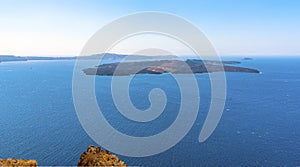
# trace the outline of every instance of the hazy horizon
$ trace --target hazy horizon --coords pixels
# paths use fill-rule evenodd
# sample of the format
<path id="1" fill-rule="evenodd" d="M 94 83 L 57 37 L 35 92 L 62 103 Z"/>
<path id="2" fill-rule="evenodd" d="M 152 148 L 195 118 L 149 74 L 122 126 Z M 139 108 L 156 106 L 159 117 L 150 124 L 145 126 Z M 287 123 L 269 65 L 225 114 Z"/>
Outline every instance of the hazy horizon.
<path id="1" fill-rule="evenodd" d="M 218 54 L 218 56 L 225 57 L 283 57 L 281 56 L 288 57 L 300 57 L 300 54 L 296 55 L 282 55 L 284 54 L 279 55 L 273 54 L 275 55 L 246 55 L 248 54 L 242 55 L 237 55 L 239 54 L 233 55 L 224 55 Z M 80 56 L 79 54 L 75 55 L 22 55 L 6 54 L 1 54 L 0 52 L 0 56 L 10 56 L 27 57 L 75 57 Z M 128 55 L 132 55 L 134 54 L 117 53 L 109 53 L 111 54 Z M 139 56 L 167 56 L 165 55 L 142 55 L 142 54 Z M 196 55 L 174 55 L 177 56 L 198 56 Z M 86 56 L 90 56 L 92 55 L 88 55 Z M 103 53 L 98 53 L 101 54 Z"/>
<path id="2" fill-rule="evenodd" d="M 252 58 L 261 57 L 300 57 L 300 53 L 299 55 L 220 55 L 220 54 L 217 56 L 224 57 L 248 57 Z M 81 55 L 20 55 L 4 54 L 0 54 L 0 58 L 2 56 L 9 56 L 26 57 L 76 57 Z M 137 56 L 170 56 L 168 55 L 148 55 L 140 54 Z M 174 55 L 174 56 L 191 57 L 196 56 L 198 55 Z M 127 55 L 133 55 L 133 54 L 115 53 L 108 53 L 110 54 Z M 88 56 L 93 56 L 91 55 L 85 55 Z M 100 53 L 98 54 L 102 54 L 104 53 Z"/>
<path id="3" fill-rule="evenodd" d="M 27 1 L 16 0 L 8 1 L 4 0 L 0 0 L 0 22 L 3 26 L 0 27 L 0 55 L 33 56 L 48 56 L 52 57 L 71 56 L 75 56 L 79 55 L 81 50 L 90 37 L 103 26 L 120 17 L 139 12 L 148 11 L 155 11 L 173 14 L 181 17 L 189 21 L 195 25 L 205 33 L 207 37 L 215 47 L 216 51 L 222 56 L 228 55 L 233 56 L 257 56 L 261 55 L 266 56 L 279 56 L 283 55 L 294 56 L 300 55 L 300 34 L 299 30 L 300 24 L 299 18 L 300 14 L 298 8 L 300 1 L 267 0 L 263 1 L 256 0 L 252 1 L 209 1 L 169 2 L 153 1 L 146 2 L 134 1 L 96 1 L 46 0 L 42 1 L 26 0 Z M 117 48 L 111 51 L 118 54 L 127 54 L 140 45 L 147 45 L 140 42 L 133 42 L 133 44 Z M 160 44 L 166 45 L 167 48 L 174 49 L 181 55 L 190 55 L 183 48 L 174 44 L 161 40 Z"/>

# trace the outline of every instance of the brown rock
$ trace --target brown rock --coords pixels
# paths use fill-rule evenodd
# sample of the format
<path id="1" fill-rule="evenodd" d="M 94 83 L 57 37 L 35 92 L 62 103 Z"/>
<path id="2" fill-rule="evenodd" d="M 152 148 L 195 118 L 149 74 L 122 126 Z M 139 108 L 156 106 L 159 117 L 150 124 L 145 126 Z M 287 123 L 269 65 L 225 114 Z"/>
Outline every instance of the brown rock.
<path id="1" fill-rule="evenodd" d="M 18 159 L 8 158 L 7 160 L 1 159 L 0 160 L 0 166 L 10 167 L 23 166 L 30 166 L 34 167 L 38 166 L 37 161 L 35 160 L 28 160 Z"/>
<path id="2" fill-rule="evenodd" d="M 77 165 L 80 166 L 126 166 L 126 164 L 122 161 L 115 155 L 109 153 L 109 151 L 105 150 L 105 151 L 100 148 L 99 146 L 97 147 L 90 145 L 87 150 L 87 151 L 83 153 L 80 157 L 80 159 Z"/>

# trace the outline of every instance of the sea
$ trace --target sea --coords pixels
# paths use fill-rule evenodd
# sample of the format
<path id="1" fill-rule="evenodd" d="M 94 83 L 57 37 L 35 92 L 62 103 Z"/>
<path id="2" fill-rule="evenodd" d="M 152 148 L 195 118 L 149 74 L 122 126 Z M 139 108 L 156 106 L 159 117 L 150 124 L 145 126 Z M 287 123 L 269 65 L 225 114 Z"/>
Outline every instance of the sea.
<path id="1" fill-rule="evenodd" d="M 116 154 L 128 165 L 133 166 L 234 166 L 238 167 L 247 166 L 282 166 L 291 167 L 300 166 L 300 57 L 292 57 L 284 56 L 276 57 L 260 56 L 247 61 L 241 57 L 223 57 L 222 60 L 232 60 L 241 62 L 238 66 L 257 69 L 262 72 L 260 74 L 227 72 L 226 77 L 227 92 L 225 108 L 221 120 L 213 133 L 205 142 L 199 143 L 198 138 L 209 108 L 211 99 L 210 79 L 208 74 L 195 74 L 200 92 L 200 105 L 198 115 L 192 128 L 180 142 L 171 148 L 159 154 L 143 157 L 130 157 Z M 46 61 L 7 62 L 0 63 L 0 158 L 35 159 L 40 166 L 76 166 L 80 156 L 86 150 L 89 145 L 99 145 L 90 138 L 81 125 L 77 116 L 73 102 L 72 91 L 72 80 L 75 60 L 48 60 Z M 130 85 L 130 97 L 133 104 L 140 110 L 146 110 L 150 105 L 148 94 L 152 89 L 157 88 L 163 89 L 168 99 L 163 113 L 155 120 L 143 123 L 131 121 L 119 113 L 112 99 L 111 88 L 111 76 L 95 76 L 95 92 L 98 103 L 102 110 L 103 114 L 114 128 L 122 133 L 133 136 L 150 136 L 159 133 L 170 126 L 177 116 L 180 106 L 180 90 L 174 78 L 169 74 L 157 75 L 151 74 L 135 75 Z"/>

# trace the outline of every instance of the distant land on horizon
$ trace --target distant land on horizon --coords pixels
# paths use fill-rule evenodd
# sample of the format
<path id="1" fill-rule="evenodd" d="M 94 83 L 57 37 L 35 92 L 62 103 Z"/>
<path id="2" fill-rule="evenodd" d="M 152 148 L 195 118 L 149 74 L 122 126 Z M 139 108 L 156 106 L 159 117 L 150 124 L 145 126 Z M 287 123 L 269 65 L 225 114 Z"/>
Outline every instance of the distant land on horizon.
<path id="1" fill-rule="evenodd" d="M 126 60 L 143 60 L 147 59 L 151 60 L 156 59 L 154 60 L 172 59 L 177 58 L 176 56 L 166 55 L 157 55 L 153 56 L 139 55 L 127 55 L 123 54 L 105 53 L 101 53 L 103 54 L 98 54 L 87 56 L 81 56 L 61 57 L 54 57 L 46 56 L 48 57 L 40 56 L 25 56 L 5 55 L 0 55 L 0 62 L 16 61 L 20 61 L 39 60 L 69 60 L 78 58 L 87 59 L 93 59 L 114 60 L 120 60 L 126 58 Z"/>
<path id="2" fill-rule="evenodd" d="M 0 62 L 6 62 L 17 61 L 21 61 L 38 60 L 61 60 L 74 59 L 77 57 L 49 57 L 33 56 L 22 56 L 6 55 L 0 55 Z"/>
<path id="3" fill-rule="evenodd" d="M 86 56 L 64 56 L 60 57 L 56 56 L 25 56 L 5 55 L 0 55 L 0 62 L 20 61 L 40 60 L 70 60 L 79 58 L 86 59 L 92 59 L 90 60 L 96 59 L 101 60 L 99 59 L 108 60 L 115 60 L 115 61 L 124 59 L 129 60 L 169 60 L 178 59 L 178 57 L 184 59 L 198 59 L 198 57 L 194 55 L 188 56 L 189 55 L 185 56 L 184 55 L 180 56 L 166 55 L 133 55 L 119 54 L 111 53 L 101 53 L 103 54 L 98 54 Z M 249 58 L 249 56 L 245 56 L 242 60 L 251 60 L 254 58 Z"/>
<path id="4" fill-rule="evenodd" d="M 101 60 L 99 59 L 106 60 L 117 61 L 126 58 L 126 60 L 133 60 L 131 61 L 138 60 L 169 60 L 178 59 L 178 57 L 182 58 L 183 60 L 190 59 L 199 59 L 199 57 L 195 55 L 191 55 L 183 56 L 185 55 L 180 56 L 166 55 L 152 55 L 154 56 L 148 55 L 128 55 L 124 54 L 108 53 L 101 53 L 103 54 L 98 54 L 86 56 L 61 56 L 63 57 L 56 56 L 25 56 L 5 55 L 0 55 L 0 63 L 3 62 L 20 61 L 41 60 L 70 60 L 79 58 L 86 59 L 92 59 L 90 60 L 96 59 Z M 228 56 L 231 57 L 237 57 L 242 59 L 239 59 L 243 61 L 246 60 L 253 60 L 255 56 L 256 57 L 271 57 L 273 56 L 261 56 L 249 55 L 247 56 L 243 55 L 239 56 L 235 55 L 237 56 Z M 295 56 L 284 56 L 287 57 L 297 57 Z M 279 56 L 274 55 L 273 57 L 279 57 Z M 226 56 L 221 56 L 222 58 Z M 205 60 L 205 59 L 206 58 L 202 59 Z"/>

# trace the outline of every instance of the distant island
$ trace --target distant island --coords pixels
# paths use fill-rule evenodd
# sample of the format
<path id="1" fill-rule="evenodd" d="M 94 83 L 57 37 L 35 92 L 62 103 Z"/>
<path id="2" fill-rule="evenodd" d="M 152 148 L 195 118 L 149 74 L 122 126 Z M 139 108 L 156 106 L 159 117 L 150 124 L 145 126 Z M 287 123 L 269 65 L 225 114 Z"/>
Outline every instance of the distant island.
<path id="1" fill-rule="evenodd" d="M 257 73 L 261 72 L 255 69 L 232 66 L 228 64 L 236 64 L 241 63 L 236 61 L 216 61 L 208 60 L 190 59 L 184 60 L 150 60 L 144 61 L 122 62 L 118 62 L 114 63 L 104 64 L 91 68 L 83 69 L 83 72 L 87 75 L 96 75 L 109 76 L 113 75 L 118 76 L 123 76 L 137 74 L 160 74 L 167 73 L 178 74 L 201 73 L 207 73 L 224 71 L 229 72 L 236 72 Z M 117 68 L 123 69 L 118 71 Z"/>

